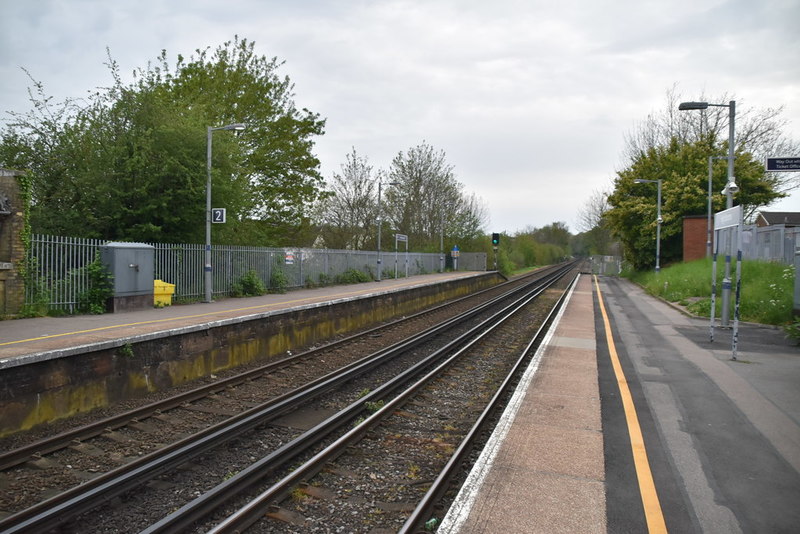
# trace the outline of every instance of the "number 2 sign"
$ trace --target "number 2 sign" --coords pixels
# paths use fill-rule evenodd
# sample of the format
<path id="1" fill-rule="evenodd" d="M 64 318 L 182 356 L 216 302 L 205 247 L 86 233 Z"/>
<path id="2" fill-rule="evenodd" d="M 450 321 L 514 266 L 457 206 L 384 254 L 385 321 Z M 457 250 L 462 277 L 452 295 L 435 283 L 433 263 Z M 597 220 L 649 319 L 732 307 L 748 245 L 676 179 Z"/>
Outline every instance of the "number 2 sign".
<path id="1" fill-rule="evenodd" d="M 226 223 L 226 208 L 212 208 L 211 213 L 212 217 L 211 218 L 212 223 Z"/>

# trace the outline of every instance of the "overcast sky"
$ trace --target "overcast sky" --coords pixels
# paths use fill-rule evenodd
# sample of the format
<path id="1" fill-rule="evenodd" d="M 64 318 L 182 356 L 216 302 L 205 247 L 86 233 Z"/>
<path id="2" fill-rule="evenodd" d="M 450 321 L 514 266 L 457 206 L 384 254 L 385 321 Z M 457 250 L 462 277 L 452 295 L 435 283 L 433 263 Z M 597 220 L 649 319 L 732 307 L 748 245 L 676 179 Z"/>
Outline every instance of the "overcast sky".
<path id="1" fill-rule="evenodd" d="M 27 69 L 56 100 L 84 96 L 90 89 L 111 85 L 105 56 L 107 46 L 127 79 L 165 49 L 173 64 L 178 53 L 189 56 L 198 48 L 215 48 L 236 35 L 255 42 L 257 53 L 286 61 L 280 72 L 295 83 L 295 103 L 327 118 L 326 134 L 317 140 L 316 149 L 326 180 L 336 173 L 353 147 L 376 168 L 387 169 L 394 156 L 424 142 L 444 152 L 460 183 L 485 201 L 491 220 L 486 230 L 511 232 L 561 221 L 577 232 L 577 213 L 594 190 L 609 189 L 616 171 L 626 165 L 622 155 L 625 135 L 649 114 L 664 110 L 667 91 L 674 86 L 684 100 L 726 95 L 737 100 L 737 109 L 785 106 L 789 137 L 800 140 L 800 0 L 579 0 L 407 1 L 131 0 L 0 0 L 0 112 L 29 110 Z M 800 192 L 768 209 L 800 212 Z"/>

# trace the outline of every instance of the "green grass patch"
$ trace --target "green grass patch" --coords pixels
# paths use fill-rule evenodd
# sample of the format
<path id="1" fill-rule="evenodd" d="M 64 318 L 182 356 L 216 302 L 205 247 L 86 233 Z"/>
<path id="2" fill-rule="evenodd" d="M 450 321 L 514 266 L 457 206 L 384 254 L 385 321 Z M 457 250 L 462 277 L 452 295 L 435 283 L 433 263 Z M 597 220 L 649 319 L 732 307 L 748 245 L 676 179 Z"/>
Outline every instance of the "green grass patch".
<path id="1" fill-rule="evenodd" d="M 775 325 L 785 325 L 792 322 L 792 311 L 795 273 L 793 267 L 778 263 L 748 260 L 742 262 L 741 277 L 740 320 L 744 321 Z M 640 285 L 650 294 L 685 306 L 694 314 L 707 317 L 710 315 L 710 305 L 712 260 L 704 259 L 691 262 L 673 265 L 664 269 L 660 273 L 650 272 L 626 273 L 629 278 Z M 721 308 L 722 281 L 724 273 L 724 260 L 717 259 L 717 291 L 716 316 L 720 318 Z M 731 292 L 731 318 L 733 317 L 736 285 L 735 261 L 731 265 L 731 277 L 733 288 Z"/>

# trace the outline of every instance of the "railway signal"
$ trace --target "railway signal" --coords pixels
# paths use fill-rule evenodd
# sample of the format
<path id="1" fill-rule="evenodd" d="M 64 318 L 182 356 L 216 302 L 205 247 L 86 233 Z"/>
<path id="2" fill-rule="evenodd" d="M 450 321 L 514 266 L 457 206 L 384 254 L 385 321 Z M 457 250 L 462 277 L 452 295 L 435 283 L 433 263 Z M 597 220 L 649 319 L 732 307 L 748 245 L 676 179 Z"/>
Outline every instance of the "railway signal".
<path id="1" fill-rule="evenodd" d="M 496 247 L 499 245 L 500 239 L 500 234 L 498 233 L 493 233 L 492 236 L 492 245 Z"/>

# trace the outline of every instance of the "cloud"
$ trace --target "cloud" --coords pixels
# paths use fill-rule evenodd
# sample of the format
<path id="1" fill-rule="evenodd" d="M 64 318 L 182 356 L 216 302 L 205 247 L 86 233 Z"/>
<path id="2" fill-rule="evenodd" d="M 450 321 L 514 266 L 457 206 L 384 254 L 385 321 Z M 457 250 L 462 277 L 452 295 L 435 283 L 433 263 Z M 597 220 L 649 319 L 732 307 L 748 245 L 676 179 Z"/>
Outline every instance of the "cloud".
<path id="1" fill-rule="evenodd" d="M 4 2 L 0 10 L 0 96 L 4 110 L 25 111 L 27 79 L 18 66 L 25 66 L 55 97 L 77 96 L 111 82 L 105 63 L 107 45 L 125 77 L 166 49 L 171 58 L 218 45 L 236 35 L 256 42 L 258 53 L 286 60 L 280 71 L 295 83 L 295 103 L 327 117 L 327 132 L 316 144 L 324 177 L 336 172 L 353 146 L 377 168 L 387 168 L 395 155 L 425 141 L 445 153 L 464 187 L 487 201 L 494 231 L 509 231 L 563 221 L 575 229 L 578 209 L 593 191 L 607 186 L 620 166 L 625 134 L 650 113 L 664 109 L 666 91 L 676 83 L 684 95 L 735 95 L 740 106 L 783 106 L 795 139 L 800 121 L 800 33 L 796 29 L 800 5 L 792 0 L 705 0 L 593 2 L 420 0 L 295 2 L 235 0 L 224 3 L 202 0 L 107 2 L 96 0 L 35 0 L 31 2 Z"/>

